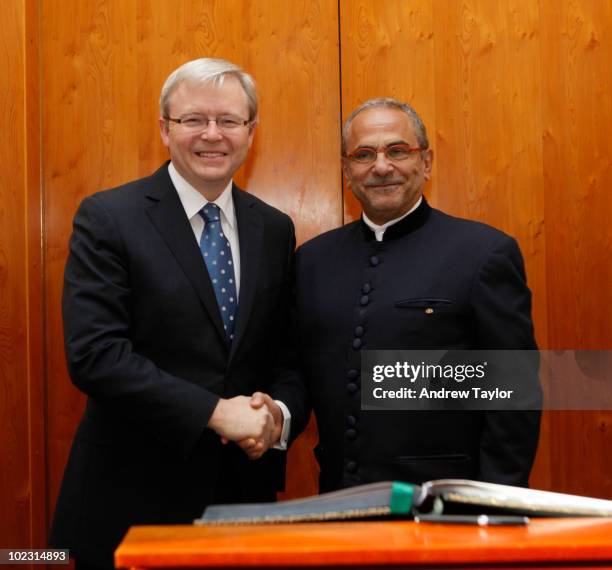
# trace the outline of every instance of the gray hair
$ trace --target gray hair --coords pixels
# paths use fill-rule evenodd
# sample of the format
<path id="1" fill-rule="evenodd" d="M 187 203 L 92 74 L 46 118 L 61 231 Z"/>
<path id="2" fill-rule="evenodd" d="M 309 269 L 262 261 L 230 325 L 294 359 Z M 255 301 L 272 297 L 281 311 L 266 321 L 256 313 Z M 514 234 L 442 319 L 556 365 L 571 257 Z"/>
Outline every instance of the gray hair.
<path id="1" fill-rule="evenodd" d="M 226 76 L 236 77 L 242 86 L 247 97 L 249 113 L 249 120 L 256 119 L 258 110 L 258 102 L 256 86 L 252 77 L 237 65 L 222 59 L 206 58 L 201 58 L 185 63 L 170 74 L 162 87 L 160 99 L 160 112 L 162 117 L 168 118 L 168 109 L 170 97 L 176 88 L 183 82 L 200 83 L 211 83 L 217 86 L 222 86 Z"/>
<path id="2" fill-rule="evenodd" d="M 415 110 L 409 105 L 393 98 L 383 97 L 368 100 L 361 104 L 358 108 L 353 111 L 344 124 L 342 131 L 342 155 L 345 156 L 347 151 L 347 140 L 351 125 L 356 116 L 367 109 L 374 108 L 383 107 L 396 109 L 406 114 L 411 120 L 419 146 L 423 149 L 429 148 L 429 144 L 426 129 L 422 120 Z"/>

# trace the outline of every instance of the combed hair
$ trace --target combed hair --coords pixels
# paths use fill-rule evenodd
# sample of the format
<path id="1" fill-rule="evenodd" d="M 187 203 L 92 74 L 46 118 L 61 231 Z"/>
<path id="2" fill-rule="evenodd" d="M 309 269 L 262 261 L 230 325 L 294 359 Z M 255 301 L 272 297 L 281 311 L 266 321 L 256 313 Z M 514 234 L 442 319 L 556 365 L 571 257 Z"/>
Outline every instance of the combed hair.
<path id="1" fill-rule="evenodd" d="M 351 124 L 357 115 L 366 110 L 372 108 L 382 107 L 393 108 L 401 111 L 407 115 L 411 121 L 420 147 L 424 149 L 429 148 L 429 144 L 425 125 L 422 120 L 413 107 L 396 99 L 387 97 L 380 97 L 367 100 L 351 113 L 344 124 L 342 131 L 341 143 L 342 147 L 342 155 L 346 157 L 347 149 L 347 140 Z"/>
<path id="2" fill-rule="evenodd" d="M 168 109 L 170 97 L 176 88 L 184 82 L 197 83 L 211 83 L 216 86 L 222 86 L 226 76 L 232 76 L 238 79 L 244 90 L 248 100 L 249 120 L 253 120 L 257 117 L 258 109 L 258 102 L 256 85 L 252 77 L 237 65 L 222 59 L 208 58 L 200 58 L 183 64 L 169 75 L 162 88 L 160 98 L 160 113 L 163 118 L 168 118 Z"/>

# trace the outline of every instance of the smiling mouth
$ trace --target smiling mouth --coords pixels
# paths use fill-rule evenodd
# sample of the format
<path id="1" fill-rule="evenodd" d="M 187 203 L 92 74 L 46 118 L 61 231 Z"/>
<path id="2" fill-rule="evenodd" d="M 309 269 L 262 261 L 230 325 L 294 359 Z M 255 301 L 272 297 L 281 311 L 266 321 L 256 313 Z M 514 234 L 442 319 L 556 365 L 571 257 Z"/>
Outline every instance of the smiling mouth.
<path id="1" fill-rule="evenodd" d="M 398 186 L 404 183 L 401 181 L 388 181 L 390 182 L 378 183 L 367 183 L 364 185 L 368 188 L 384 188 Z"/>
<path id="2" fill-rule="evenodd" d="M 226 153 L 218 151 L 200 151 L 195 153 L 198 157 L 203 158 L 221 158 L 227 155 L 226 154 Z"/>

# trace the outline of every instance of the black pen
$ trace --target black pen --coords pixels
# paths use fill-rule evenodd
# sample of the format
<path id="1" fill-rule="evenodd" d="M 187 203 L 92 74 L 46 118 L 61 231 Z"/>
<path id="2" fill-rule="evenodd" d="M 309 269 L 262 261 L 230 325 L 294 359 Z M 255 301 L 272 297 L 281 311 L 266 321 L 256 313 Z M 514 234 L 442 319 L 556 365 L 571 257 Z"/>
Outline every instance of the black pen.
<path id="1" fill-rule="evenodd" d="M 525 516 L 501 515 L 466 515 L 422 514 L 414 516 L 414 521 L 419 523 L 424 522 L 458 524 L 468 524 L 482 526 L 515 525 L 519 525 L 523 526 L 529 524 L 529 518 Z"/>

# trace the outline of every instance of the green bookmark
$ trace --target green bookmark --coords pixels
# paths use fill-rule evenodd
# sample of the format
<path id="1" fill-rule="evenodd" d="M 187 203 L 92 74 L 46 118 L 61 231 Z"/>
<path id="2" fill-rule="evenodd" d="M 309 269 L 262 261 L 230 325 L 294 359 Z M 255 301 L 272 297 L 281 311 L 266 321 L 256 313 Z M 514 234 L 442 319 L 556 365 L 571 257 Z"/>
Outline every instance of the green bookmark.
<path id="1" fill-rule="evenodd" d="M 415 486 L 407 483 L 400 482 L 392 481 L 390 505 L 391 514 L 407 514 L 411 512 L 413 501 L 414 490 Z"/>

